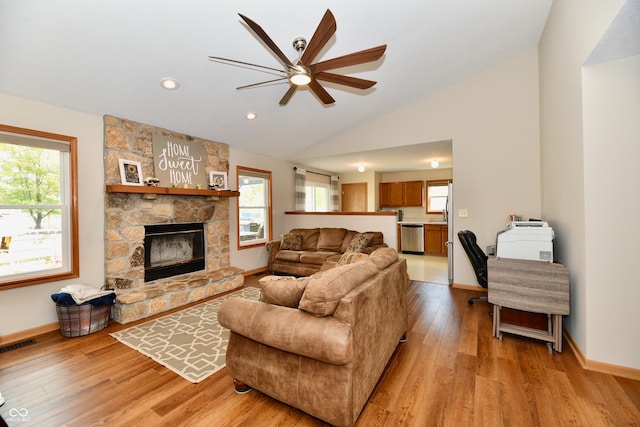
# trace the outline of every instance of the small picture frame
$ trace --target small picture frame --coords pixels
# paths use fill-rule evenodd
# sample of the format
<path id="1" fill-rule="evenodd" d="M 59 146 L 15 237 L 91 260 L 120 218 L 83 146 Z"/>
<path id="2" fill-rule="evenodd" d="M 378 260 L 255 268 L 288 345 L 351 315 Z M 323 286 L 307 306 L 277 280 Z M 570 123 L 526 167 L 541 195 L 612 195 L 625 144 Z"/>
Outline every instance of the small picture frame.
<path id="1" fill-rule="evenodd" d="M 228 173 L 224 172 L 213 171 L 209 173 L 209 185 L 210 189 L 221 190 L 227 190 L 227 174 Z"/>
<path id="2" fill-rule="evenodd" d="M 144 185 L 144 181 L 142 175 L 142 168 L 140 162 L 123 159 L 119 159 L 119 164 L 121 180 L 121 184 L 126 185 L 140 186 Z"/>

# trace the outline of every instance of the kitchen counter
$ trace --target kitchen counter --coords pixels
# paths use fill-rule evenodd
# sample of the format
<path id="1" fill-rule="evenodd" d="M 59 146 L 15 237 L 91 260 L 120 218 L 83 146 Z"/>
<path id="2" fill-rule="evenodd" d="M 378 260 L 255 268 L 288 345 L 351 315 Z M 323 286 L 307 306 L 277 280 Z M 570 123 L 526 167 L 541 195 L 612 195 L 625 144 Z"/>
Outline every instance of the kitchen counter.
<path id="1" fill-rule="evenodd" d="M 431 221 L 428 219 L 404 219 L 401 221 L 396 222 L 401 225 L 404 224 L 422 224 L 427 225 L 425 224 L 442 225 L 447 225 L 447 222 L 443 221 Z"/>

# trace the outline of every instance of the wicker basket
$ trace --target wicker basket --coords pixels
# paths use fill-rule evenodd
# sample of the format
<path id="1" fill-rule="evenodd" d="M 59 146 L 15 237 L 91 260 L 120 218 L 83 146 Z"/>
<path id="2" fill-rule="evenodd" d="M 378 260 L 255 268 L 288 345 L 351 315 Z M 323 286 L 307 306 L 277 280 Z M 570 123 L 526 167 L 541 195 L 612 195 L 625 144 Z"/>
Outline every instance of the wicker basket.
<path id="1" fill-rule="evenodd" d="M 88 335 L 92 333 L 97 332 L 107 327 L 109 321 L 111 305 L 107 304 L 99 306 L 94 306 L 89 303 L 79 305 L 70 305 L 56 304 L 56 308 L 60 325 L 62 335 L 66 337 L 75 337 Z"/>

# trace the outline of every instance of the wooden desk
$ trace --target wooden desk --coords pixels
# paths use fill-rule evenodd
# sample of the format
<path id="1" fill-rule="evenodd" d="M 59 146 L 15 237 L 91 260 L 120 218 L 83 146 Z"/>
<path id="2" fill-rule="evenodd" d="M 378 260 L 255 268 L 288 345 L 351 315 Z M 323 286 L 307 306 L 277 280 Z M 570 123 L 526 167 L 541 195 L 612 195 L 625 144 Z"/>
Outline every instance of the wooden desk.
<path id="1" fill-rule="evenodd" d="M 562 316 L 570 313 L 569 294 L 569 274 L 567 269 L 560 264 L 555 264 L 544 261 L 536 261 L 498 258 L 488 260 L 488 301 L 494 305 L 493 326 L 493 336 L 502 339 L 503 332 L 516 334 L 546 341 L 548 345 L 558 352 L 562 352 Z M 501 321 L 500 311 L 502 307 L 537 313 L 547 314 L 547 331 L 520 326 L 508 324 Z"/>

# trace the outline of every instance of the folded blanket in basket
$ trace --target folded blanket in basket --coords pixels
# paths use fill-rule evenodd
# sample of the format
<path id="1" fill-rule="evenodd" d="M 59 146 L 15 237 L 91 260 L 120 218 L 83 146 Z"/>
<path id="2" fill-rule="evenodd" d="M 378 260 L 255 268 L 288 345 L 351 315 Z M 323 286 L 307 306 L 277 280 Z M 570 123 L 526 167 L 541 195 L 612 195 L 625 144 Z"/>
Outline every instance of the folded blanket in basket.
<path id="1" fill-rule="evenodd" d="M 60 294 L 66 294 L 70 295 L 74 302 L 79 305 L 88 302 L 93 302 L 93 300 L 103 297 L 107 298 L 108 303 L 112 304 L 116 294 L 111 290 L 100 290 L 90 285 L 82 284 L 73 284 L 63 287 L 58 294 L 54 294 L 51 296 L 54 301 L 57 302 L 53 295 L 57 295 L 59 299 L 64 299 Z M 101 304 L 92 304 L 96 306 Z"/>
<path id="2" fill-rule="evenodd" d="M 85 302 L 95 307 L 105 305 L 113 305 L 115 302 L 115 293 L 98 297 Z M 57 293 L 55 294 L 51 294 L 51 298 L 55 303 L 63 305 L 77 305 L 77 304 L 71 295 L 67 293 Z"/>

